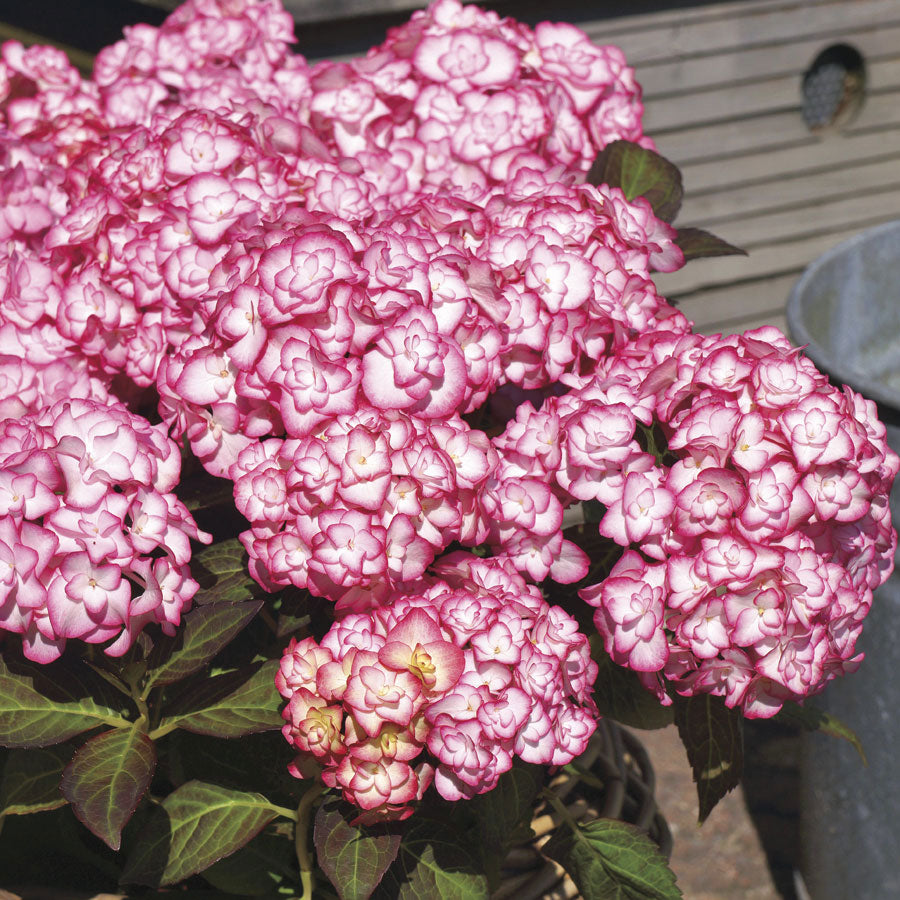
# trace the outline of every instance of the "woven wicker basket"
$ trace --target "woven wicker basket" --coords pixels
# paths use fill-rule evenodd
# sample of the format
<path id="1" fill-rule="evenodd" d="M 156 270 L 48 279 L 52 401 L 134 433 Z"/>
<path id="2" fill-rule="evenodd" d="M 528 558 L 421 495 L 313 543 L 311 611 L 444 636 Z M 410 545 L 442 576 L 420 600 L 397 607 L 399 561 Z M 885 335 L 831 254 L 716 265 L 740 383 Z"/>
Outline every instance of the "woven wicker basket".
<path id="1" fill-rule="evenodd" d="M 614 723 L 602 719 L 584 754 L 575 761 L 577 768 L 588 771 L 604 786 L 586 790 L 583 780 L 561 771 L 548 785 L 565 804 L 573 820 L 585 822 L 600 818 L 621 820 L 645 830 L 667 858 L 671 855 L 672 835 L 654 800 L 655 776 L 646 751 L 634 736 Z M 531 825 L 536 837 L 529 843 L 514 847 L 504 861 L 502 871 L 503 881 L 490 900 L 578 900 L 580 896 L 577 886 L 557 863 L 542 856 L 539 850 L 559 823 L 559 816 L 548 804 L 540 804 Z"/>

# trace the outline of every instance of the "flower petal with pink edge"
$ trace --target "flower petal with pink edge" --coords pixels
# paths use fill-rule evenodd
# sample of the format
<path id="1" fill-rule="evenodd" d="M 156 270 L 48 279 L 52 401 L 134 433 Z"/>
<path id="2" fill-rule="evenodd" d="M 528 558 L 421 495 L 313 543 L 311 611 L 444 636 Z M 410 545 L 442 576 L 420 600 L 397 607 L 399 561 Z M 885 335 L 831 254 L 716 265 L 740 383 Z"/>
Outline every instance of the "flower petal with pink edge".
<path id="1" fill-rule="evenodd" d="M 453 643 L 444 639 L 440 629 L 422 609 L 414 609 L 387 634 L 385 644 L 379 652 L 379 662 L 387 668 L 399 671 L 408 671 L 422 682 L 424 689 L 442 694 L 457 682 L 465 667 L 464 652 Z"/>

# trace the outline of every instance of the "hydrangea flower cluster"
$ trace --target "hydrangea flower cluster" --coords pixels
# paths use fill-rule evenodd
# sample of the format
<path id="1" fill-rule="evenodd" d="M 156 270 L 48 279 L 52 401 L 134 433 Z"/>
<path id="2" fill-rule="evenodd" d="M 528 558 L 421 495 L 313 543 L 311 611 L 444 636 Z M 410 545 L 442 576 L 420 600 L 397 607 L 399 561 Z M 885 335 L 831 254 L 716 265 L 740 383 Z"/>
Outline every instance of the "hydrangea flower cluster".
<path id="1" fill-rule="evenodd" d="M 179 8 L 159 29 L 143 26 L 127 29 L 125 39 L 101 52 L 94 70 L 103 117 L 113 126 L 142 124 L 176 97 L 185 107 L 217 111 L 254 106 L 263 117 L 262 131 L 281 151 L 296 152 L 302 145 L 305 157 L 326 146 L 334 158 L 356 159 L 377 184 L 395 194 L 428 186 L 500 183 L 523 164 L 539 170 L 559 165 L 585 171 L 601 146 L 618 137 L 651 144 L 642 134 L 640 91 L 619 47 L 593 45 L 582 31 L 568 24 L 541 23 L 535 30 L 457 0 L 441 0 L 414 14 L 406 25 L 391 30 L 382 45 L 372 48 L 365 57 L 338 63 L 324 61 L 311 66 L 286 47 L 293 39 L 293 23 L 276 0 L 229 2 L 193 0 Z M 360 168 L 342 167 L 340 189 L 357 189 Z"/>
<path id="2" fill-rule="evenodd" d="M 649 278 L 650 267 L 673 268 L 682 263 L 672 229 L 655 218 L 646 203 L 627 204 L 619 190 L 547 182 L 546 177 L 529 169 L 508 185 L 463 196 L 449 192 L 423 195 L 415 206 L 396 211 L 368 209 L 363 218 L 338 218 L 333 211 L 297 212 L 295 228 L 287 232 L 283 224 L 232 234 L 232 244 L 211 271 L 193 318 L 207 326 L 184 341 L 175 354 L 160 361 L 158 384 L 164 416 L 190 439 L 193 451 L 212 474 L 229 475 L 239 452 L 270 432 L 303 438 L 334 414 L 347 414 L 361 406 L 404 411 L 426 422 L 475 411 L 501 384 L 514 383 L 528 389 L 545 387 L 567 372 L 577 371 L 656 319 L 671 318 L 687 330 L 687 322 L 658 297 Z"/>
<path id="3" fill-rule="evenodd" d="M 48 228 L 67 210 L 68 198 L 63 188 L 64 169 L 46 160 L 47 144 L 5 136 L 0 132 L 0 321 L 0 417 L 17 417 L 70 396 L 104 400 L 108 398 L 107 382 L 90 370 L 86 355 L 77 348 L 70 337 L 74 329 L 89 330 L 84 343 L 107 344 L 97 325 L 99 317 L 90 324 L 86 321 L 76 324 L 66 312 L 68 298 L 66 281 L 41 247 Z M 107 318 L 121 315 L 107 303 Z M 103 294 L 98 291 L 95 306 L 103 306 Z"/>
<path id="4" fill-rule="evenodd" d="M 423 571 L 453 540 L 473 545 L 489 537 L 483 506 L 476 496 L 497 462 L 485 436 L 463 421 L 505 382 L 541 389 L 659 317 L 679 318 L 654 292 L 649 268 L 676 268 L 682 261 L 671 231 L 643 201 L 627 204 L 619 190 L 576 183 L 602 144 L 619 136 L 641 140 L 639 91 L 617 48 L 595 48 L 577 28 L 544 24 L 535 31 L 452 0 L 437 2 L 360 61 L 312 66 L 290 50 L 292 20 L 273 0 L 196 0 L 181 7 L 159 29 L 139 25 L 99 55 L 92 81 L 82 79 L 60 51 L 8 42 L 0 60 L 0 188 L 3 198 L 0 334 L 0 412 L 10 417 L 38 414 L 57 400 L 131 401 L 156 385 L 165 421 L 212 472 L 235 479 L 237 504 L 253 525 L 243 538 L 263 584 L 302 583 L 348 607 L 366 608 Z M 540 542 L 560 552 L 562 533 L 539 524 Z"/>
<path id="5" fill-rule="evenodd" d="M 264 585 L 294 584 L 338 602 L 338 608 L 364 610 L 386 599 L 394 586 L 418 580 L 438 553 L 455 541 L 475 546 L 488 536 L 477 498 L 497 459 L 483 433 L 470 429 L 457 415 L 440 424 L 396 411 L 381 412 L 371 407 L 360 407 L 356 412 L 330 418 L 305 438 L 257 442 L 242 452 L 232 470 L 237 508 L 254 524 L 242 537 L 256 578 Z"/>
<path id="6" fill-rule="evenodd" d="M 609 654 L 669 703 L 667 691 L 716 693 L 749 716 L 770 716 L 788 698 L 803 698 L 856 664 L 855 643 L 874 588 L 888 576 L 895 544 L 885 500 L 898 467 L 870 403 L 834 388 L 773 329 L 705 339 L 656 292 L 650 273 L 676 270 L 684 261 L 674 229 L 616 187 L 584 183 L 588 166 L 606 143 L 620 138 L 653 146 L 642 133 L 640 91 L 618 48 L 595 46 L 571 25 L 525 26 L 453 0 L 437 0 L 359 60 L 311 65 L 289 50 L 293 22 L 276 0 L 189 0 L 157 28 L 137 26 L 98 56 L 92 81 L 82 79 L 57 50 L 6 43 L 0 55 L 0 553 L 12 574 L 1 578 L 0 629 L 23 634 L 27 655 L 48 662 L 74 637 L 123 654 L 148 621 L 171 633 L 198 586 L 189 576 L 190 539 L 206 540 L 175 495 L 180 456 L 165 430 L 189 447 L 210 474 L 232 480 L 252 576 L 268 590 L 291 584 L 333 601 L 336 622 L 323 641 L 293 641 L 277 679 L 301 776 L 313 765 L 372 821 L 406 816 L 431 781 L 450 800 L 489 790 L 514 757 L 557 766 L 579 754 L 593 728 L 590 690 L 597 670 L 572 618 L 544 601 L 534 582 L 585 580 L 591 560 L 563 532 L 565 509 L 590 500 L 603 508 L 599 530 L 618 558 L 603 582 L 582 589 Z M 153 426 L 125 408 L 156 400 L 165 426 Z"/>
<path id="7" fill-rule="evenodd" d="M 95 643 L 111 641 L 104 651 L 116 657 L 125 653 L 146 623 L 157 622 L 167 634 L 174 634 L 181 612 L 199 587 L 190 574 L 190 540 L 210 541 L 209 536 L 199 531 L 186 508 L 171 492 L 181 474 L 178 447 L 158 428 L 119 405 L 86 400 L 61 401 L 37 414 L 0 421 L 0 617 L 1 629 L 22 634 L 25 655 L 43 664 L 59 657 L 69 638 Z"/>
<path id="8" fill-rule="evenodd" d="M 680 693 L 714 692 L 752 717 L 774 716 L 785 700 L 805 697 L 860 661 L 853 651 L 875 588 L 890 574 L 896 542 L 886 501 L 900 461 L 887 445 L 873 405 L 847 388 L 840 392 L 774 328 L 728 337 L 654 333 L 640 336 L 623 352 L 603 360 L 590 378 L 568 379 L 572 392 L 521 413 L 496 443 L 530 475 L 556 483 L 558 492 L 604 505 L 599 533 L 626 549 L 605 580 L 579 592 L 596 609 L 595 622 L 614 661 L 638 671 L 665 703 L 667 681 Z M 548 450 L 534 453 L 541 435 Z"/>
<path id="9" fill-rule="evenodd" d="M 406 818 L 431 782 L 444 799 L 458 800 L 491 790 L 516 756 L 530 763 L 562 765 L 583 752 L 596 724 L 591 692 L 597 671 L 585 636 L 579 633 L 576 622 L 558 607 L 550 607 L 535 586 L 529 584 L 507 563 L 459 553 L 446 556 L 436 568 L 439 578 L 430 578 L 414 589 L 394 594 L 390 602 L 369 613 L 351 613 L 335 624 L 318 644 L 313 638 L 290 642 L 275 682 L 286 700 L 284 735 L 300 753 L 291 770 L 300 777 L 316 774 L 363 810 L 360 821 Z"/>
<path id="10" fill-rule="evenodd" d="M 573 184 L 606 141 L 618 138 L 641 140 L 639 90 L 617 47 L 595 47 L 573 26 L 542 24 L 535 31 L 453 0 L 434 3 L 361 61 L 309 65 L 289 50 L 291 20 L 275 2 L 199 0 L 185 4 L 158 29 L 140 25 L 98 56 L 93 82 L 83 82 L 60 54 L 10 43 L 5 50 L 0 105 L 9 132 L 41 149 L 23 170 L 32 183 L 48 168 L 65 175 L 36 252 L 49 267 L 62 303 L 46 310 L 57 344 L 104 382 L 123 374 L 140 389 L 157 383 L 169 421 L 215 474 L 226 475 L 241 448 L 266 433 L 300 436 L 324 416 L 349 409 L 354 399 L 435 417 L 473 410 L 504 380 L 538 388 L 601 354 L 610 336 L 673 313 L 648 281 L 650 267 L 669 270 L 683 262 L 672 229 L 656 219 L 645 202 L 626 203 L 620 190 Z M 213 365 L 208 382 L 193 389 L 197 370 Z M 312 390 L 310 368 L 323 371 Z"/>

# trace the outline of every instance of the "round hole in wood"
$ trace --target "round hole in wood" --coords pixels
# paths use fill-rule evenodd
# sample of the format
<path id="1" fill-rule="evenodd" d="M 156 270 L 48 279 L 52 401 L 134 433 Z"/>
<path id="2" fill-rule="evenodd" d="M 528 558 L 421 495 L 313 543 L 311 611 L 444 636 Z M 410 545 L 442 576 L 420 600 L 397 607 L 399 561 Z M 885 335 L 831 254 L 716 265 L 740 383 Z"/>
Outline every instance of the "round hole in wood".
<path id="1" fill-rule="evenodd" d="M 866 73 L 864 59 L 857 49 L 845 42 L 828 46 L 819 53 L 803 75 L 802 86 L 802 113 L 804 121 L 810 130 L 816 132 L 839 129 L 852 122 L 861 108 L 865 92 Z"/>

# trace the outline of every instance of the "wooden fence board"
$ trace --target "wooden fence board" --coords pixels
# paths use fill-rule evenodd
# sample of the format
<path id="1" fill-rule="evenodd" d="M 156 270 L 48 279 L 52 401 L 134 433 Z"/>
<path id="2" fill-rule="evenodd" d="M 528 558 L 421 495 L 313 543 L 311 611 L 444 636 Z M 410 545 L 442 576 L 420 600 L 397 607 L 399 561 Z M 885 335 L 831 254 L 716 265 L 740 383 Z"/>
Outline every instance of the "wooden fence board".
<path id="1" fill-rule="evenodd" d="M 608 27 L 604 35 L 604 22 L 588 23 L 582 26 L 598 43 L 608 42 L 614 35 L 614 42 L 622 47 L 631 65 L 656 61 L 670 60 L 681 56 L 732 50 L 831 34 L 847 27 L 848 20 L 886 27 L 900 25 L 900 5 L 894 0 L 853 0 L 852 5 L 844 0 L 818 4 L 811 10 L 807 3 L 796 2 L 782 8 L 759 7 L 753 2 L 736 5 L 729 14 L 712 20 L 680 21 L 614 34 Z"/>
<path id="2" fill-rule="evenodd" d="M 732 86 L 752 81 L 787 75 L 800 76 L 819 52 L 831 43 L 844 42 L 856 47 L 870 65 L 883 59 L 896 57 L 900 46 L 900 26 L 886 27 L 870 26 L 862 21 L 854 25 L 836 29 L 828 35 L 738 50 L 730 50 L 639 65 L 639 78 L 646 100 L 688 91 L 703 91 L 713 87 Z"/>
<path id="3" fill-rule="evenodd" d="M 680 164 L 687 195 L 697 198 L 708 193 L 728 192 L 741 187 L 759 187 L 777 182 L 781 178 L 821 172 L 843 164 L 850 170 L 867 162 L 888 159 L 900 160 L 900 127 L 880 134 L 832 134 L 806 142 L 800 147 L 791 147 L 762 154 L 751 154 L 726 160 L 689 162 Z"/>
<path id="4" fill-rule="evenodd" d="M 748 82 L 645 99 L 645 120 L 656 133 L 693 127 L 698 125 L 715 124 L 732 118 L 765 114 L 773 110 L 796 109 L 799 114 L 802 103 L 802 71 Z M 871 61 L 867 67 L 868 79 L 867 89 L 871 92 L 900 90 L 900 53 L 890 58 Z M 638 81 L 642 74 L 638 71 Z"/>
<path id="5" fill-rule="evenodd" d="M 660 133 L 653 125 L 651 117 L 645 118 L 645 132 L 654 137 L 661 153 L 681 167 L 693 162 L 709 161 L 763 153 L 768 154 L 775 150 L 817 143 L 821 139 L 808 130 L 797 108 L 786 108 L 770 113 Z M 846 130 L 847 134 L 864 134 L 869 128 L 890 129 L 900 126 L 900 91 L 868 96 L 858 117 Z M 684 98 L 685 106 L 691 102 L 690 98 Z"/>
<path id="6" fill-rule="evenodd" d="M 695 324 L 697 330 L 705 333 L 720 330 L 724 323 L 743 321 L 749 316 L 782 314 L 788 295 L 801 274 L 802 268 L 784 275 L 759 278 L 744 282 L 698 291 L 675 298 L 679 309 Z"/>
<path id="7" fill-rule="evenodd" d="M 891 218 L 900 213 L 900 179 L 893 184 L 885 187 L 879 192 L 868 194 L 855 194 L 843 198 L 821 197 L 800 207 L 786 211 L 735 218 L 722 232 L 730 242 L 749 251 L 780 241 L 831 233 L 841 227 L 858 222 L 861 228 L 875 219 Z"/>
<path id="8" fill-rule="evenodd" d="M 745 11 L 737 3 L 725 1 L 692 7 L 674 7 L 651 12 L 625 15 L 614 18 L 597 16 L 598 21 L 580 27 L 589 27 L 602 28 L 611 35 L 619 36 L 669 26 L 677 26 L 686 27 L 717 20 L 730 19 L 737 15 L 744 15 Z M 792 10 L 798 5 L 798 0 L 752 0 L 754 9 L 756 13 Z M 834 0 L 800 0 L 810 7 L 836 2 Z"/>
<path id="9" fill-rule="evenodd" d="M 645 128 L 645 133 L 653 135 L 660 153 L 683 168 L 691 163 L 714 162 L 718 164 L 732 158 L 768 154 L 780 150 L 816 144 L 817 138 L 806 130 L 797 111 L 788 110 L 756 118 L 752 123 L 748 121 L 703 126 L 689 130 L 661 135 L 656 134 L 652 128 Z"/>
<path id="10" fill-rule="evenodd" d="M 752 250 L 747 257 L 726 257 L 700 260 L 692 262 L 683 269 L 673 273 L 661 273 L 654 276 L 654 280 L 663 296 L 676 297 L 690 292 L 723 287 L 735 283 L 757 278 L 788 274 L 802 269 L 811 261 L 839 243 L 867 228 L 893 217 L 882 214 L 875 214 L 871 220 L 851 223 L 847 227 L 824 234 L 790 240 Z"/>
<path id="11" fill-rule="evenodd" d="M 282 0 L 287 11 L 299 22 L 313 22 L 356 17 L 357 16 L 401 12 L 411 12 L 415 9 L 425 7 L 427 3 L 414 0 L 329 0 L 325 3 L 320 0 Z"/>
<path id="12" fill-rule="evenodd" d="M 870 196 L 883 190 L 900 185 L 900 129 L 894 136 L 894 153 L 872 161 L 836 161 L 830 170 L 785 175 L 746 187 L 727 186 L 716 192 L 697 195 L 691 192 L 689 184 L 678 219 L 678 224 L 708 228 L 762 214 L 794 210 L 798 215 L 801 208 L 817 205 L 825 197 L 836 199 L 855 195 Z"/>
<path id="13" fill-rule="evenodd" d="M 786 316 L 783 309 L 763 312 L 763 313 L 718 324 L 717 326 L 711 326 L 709 333 L 721 333 L 725 334 L 742 333 L 768 325 L 776 327 L 787 335 L 788 331 Z"/>

